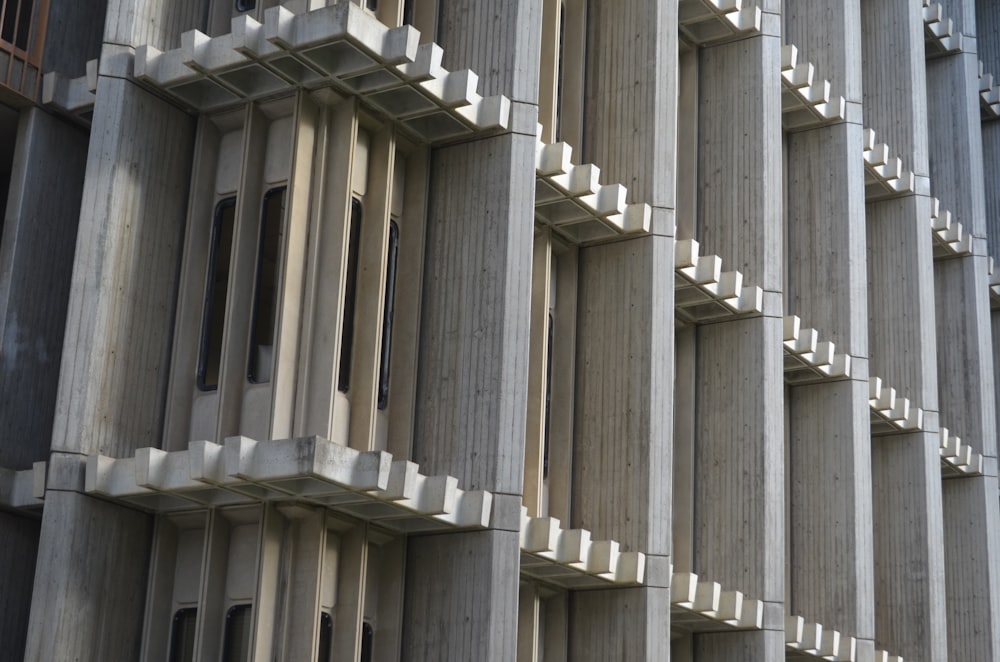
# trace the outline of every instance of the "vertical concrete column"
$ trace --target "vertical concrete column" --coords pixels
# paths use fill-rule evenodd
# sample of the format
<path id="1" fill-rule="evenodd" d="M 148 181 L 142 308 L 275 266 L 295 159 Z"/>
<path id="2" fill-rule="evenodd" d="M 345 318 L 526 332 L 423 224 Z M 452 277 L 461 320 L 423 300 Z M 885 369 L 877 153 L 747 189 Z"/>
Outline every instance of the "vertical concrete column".
<path id="1" fill-rule="evenodd" d="M 182 30 L 199 26 L 203 12 L 188 1 L 167 6 L 112 1 L 114 14 L 107 27 L 94 112 L 67 317 L 44 510 L 26 650 L 26 660 L 76 659 L 82 661 L 138 658 L 151 527 L 148 516 L 82 495 L 85 455 L 99 452 L 116 457 L 132 455 L 137 447 L 159 445 L 180 248 L 184 228 L 195 122 L 188 115 L 135 85 L 128 77 L 130 50 L 141 43 L 172 44 Z"/>
<path id="2" fill-rule="evenodd" d="M 821 336 L 852 357 L 850 380 L 790 387 L 789 392 L 789 522 L 789 613 L 857 638 L 859 661 L 874 657 L 874 604 L 870 426 L 868 410 L 868 328 L 864 172 L 860 146 L 862 142 L 860 0 L 785 0 L 786 43 L 799 47 L 800 59 L 815 64 L 818 77 L 831 81 L 831 95 L 846 99 L 846 121 L 787 135 L 787 313 L 801 316 L 804 326 L 817 329 Z"/>
<path id="3" fill-rule="evenodd" d="M 408 543 L 402 659 L 414 661 L 463 660 L 503 661 L 516 659 L 518 607 L 520 514 L 526 409 L 537 108 L 537 79 L 541 16 L 541 3 L 522 0 L 504 3 L 477 0 L 465 3 L 442 3 L 438 17 L 438 40 L 445 52 L 444 67 L 477 71 L 482 95 L 505 94 L 512 100 L 510 131 L 503 135 L 436 150 L 431 157 L 420 356 L 413 457 L 429 475 L 447 473 L 457 477 L 462 489 L 493 491 L 493 522 L 487 531 L 410 538 Z"/>
<path id="4" fill-rule="evenodd" d="M 996 659 L 1000 654 L 1000 507 L 997 496 L 996 419 L 992 406 L 995 401 L 986 240 L 986 221 L 977 54 L 975 48 L 975 0 L 947 0 L 942 3 L 946 14 L 954 19 L 956 32 L 962 34 L 962 51 L 927 61 L 927 70 L 931 191 L 940 191 L 941 203 L 974 239 L 972 255 L 935 261 L 938 347 L 937 354 L 941 422 L 984 457 L 984 475 L 943 481 L 945 559 L 949 658 L 954 659 Z"/>
<path id="5" fill-rule="evenodd" d="M 673 338 L 673 258 L 677 84 L 677 1 L 631 0 L 617 3 L 590 3 L 587 28 L 586 89 L 583 118 L 585 150 L 581 162 L 592 162 L 602 168 L 602 182 L 621 182 L 629 188 L 630 202 L 646 202 L 654 208 L 650 236 L 580 250 L 572 525 L 592 530 L 595 539 L 619 540 L 623 549 L 647 554 L 646 587 L 574 593 L 570 600 L 571 660 L 663 661 L 669 650 L 672 471 Z"/>
<path id="6" fill-rule="evenodd" d="M 920 2 L 916 0 L 863 1 L 862 5 L 864 120 L 903 162 L 903 169 L 914 172 L 916 192 L 898 198 L 867 204 L 867 213 L 871 371 L 925 410 L 923 431 L 873 439 L 872 464 L 874 507 L 876 644 L 911 661 L 946 659 L 945 610 L 943 519 L 940 474 L 933 267 L 928 225 L 931 211 L 928 177 L 927 104 L 924 53 L 924 29 Z"/>
<path id="7" fill-rule="evenodd" d="M 740 270 L 746 283 L 764 289 L 763 316 L 700 326 L 697 334 L 694 482 L 694 570 L 700 576 L 764 602 L 763 631 L 695 636 L 695 660 L 784 660 L 784 466 L 782 341 L 782 217 L 780 73 L 780 2 L 770 0 L 760 3 L 763 13 L 761 33 L 742 40 L 701 49 L 700 84 L 698 183 L 700 194 L 697 235 L 707 253 L 720 255 L 729 269 Z"/>

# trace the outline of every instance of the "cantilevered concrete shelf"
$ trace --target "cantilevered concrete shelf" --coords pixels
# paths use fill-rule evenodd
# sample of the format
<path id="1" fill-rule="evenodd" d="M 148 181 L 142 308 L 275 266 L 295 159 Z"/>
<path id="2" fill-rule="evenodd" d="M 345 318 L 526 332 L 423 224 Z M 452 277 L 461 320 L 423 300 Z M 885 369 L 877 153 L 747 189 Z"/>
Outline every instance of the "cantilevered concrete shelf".
<path id="1" fill-rule="evenodd" d="M 753 4 L 751 0 L 679 0 L 679 27 L 681 36 L 692 44 L 699 45 L 730 40 L 760 30 L 761 20 L 761 10 Z"/>
<path id="2" fill-rule="evenodd" d="M 591 531 L 580 529 L 562 529 L 559 519 L 548 517 L 528 517 L 526 508 L 522 508 L 521 523 L 521 576 L 570 589 L 610 588 L 616 586 L 635 586 L 643 584 L 645 567 L 645 555 L 640 552 L 621 552 L 618 541 L 591 541 Z"/>
<path id="3" fill-rule="evenodd" d="M 934 242 L 933 253 L 935 259 L 964 256 L 972 253 L 972 236 L 964 231 L 962 224 L 952 220 L 951 213 L 941 208 L 940 201 L 935 197 L 932 201 L 932 212 L 931 221 L 932 235 Z"/>
<path id="4" fill-rule="evenodd" d="M 953 21 L 945 16 L 943 8 L 940 3 L 923 0 L 922 13 L 924 25 L 925 47 L 925 55 L 929 58 L 943 55 L 960 50 L 962 46 L 962 35 L 954 29 Z"/>
<path id="5" fill-rule="evenodd" d="M 46 462 L 35 462 L 31 469 L 17 471 L 0 467 L 0 509 L 14 510 L 33 513 L 40 512 L 44 504 L 45 483 L 46 477 Z"/>
<path id="6" fill-rule="evenodd" d="M 807 622 L 800 616 L 786 616 L 785 622 L 786 644 L 786 659 L 818 659 L 845 662 L 854 662 L 856 658 L 856 638 L 843 635 L 838 631 L 825 628 L 821 624 Z"/>
<path id="7" fill-rule="evenodd" d="M 814 64 L 807 62 L 799 62 L 797 46 L 787 44 L 782 47 L 781 79 L 782 83 L 782 123 L 785 130 L 791 131 L 810 128 L 841 121 L 845 118 L 846 106 L 845 100 L 842 96 L 831 97 L 831 85 L 829 81 L 816 78 Z"/>
<path id="8" fill-rule="evenodd" d="M 457 488 L 457 479 L 449 476 L 424 476 L 415 463 L 394 460 L 390 454 L 378 451 L 362 452 L 316 437 L 258 442 L 244 437 L 231 437 L 222 445 L 206 441 L 191 442 L 187 450 L 167 452 L 151 448 L 139 449 L 133 458 L 116 459 L 95 455 L 87 460 L 86 493 L 128 503 L 153 512 L 169 512 L 240 503 L 272 501 L 297 501 L 311 503 L 404 533 L 486 527 L 492 511 L 492 493 L 481 491 L 469 492 Z"/>
<path id="9" fill-rule="evenodd" d="M 61 113 L 89 125 L 91 121 L 94 104 L 96 100 L 96 94 L 98 79 L 98 59 L 86 62 L 86 74 L 80 77 L 69 79 L 56 72 L 46 73 L 43 77 L 42 100 L 44 105 Z"/>
<path id="10" fill-rule="evenodd" d="M 698 575 L 691 573 L 673 573 L 672 578 L 671 605 L 671 634 L 675 637 L 690 633 L 706 633 L 761 629 L 763 614 L 763 603 L 758 600 L 747 599 L 740 591 L 726 591 L 716 582 L 699 580 Z"/>
<path id="11" fill-rule="evenodd" d="M 979 454 L 974 452 L 971 447 L 962 444 L 959 437 L 951 434 L 947 428 L 941 427 L 939 431 L 940 437 L 940 453 L 943 478 L 958 478 L 982 474 L 983 464 L 983 457 Z"/>
<path id="12" fill-rule="evenodd" d="M 895 389 L 883 385 L 880 378 L 873 376 L 869 380 L 869 401 L 871 416 L 871 435 L 877 435 L 921 431 L 923 423 L 923 410 L 916 406 L 911 406 L 909 399 L 896 395 Z"/>
<path id="13" fill-rule="evenodd" d="M 162 52 L 151 46 L 140 46 L 135 55 L 135 78 L 162 90 L 182 104 L 202 113 L 300 88 L 310 90 L 327 89 L 343 97 L 356 96 L 368 111 L 390 119 L 417 141 L 430 144 L 468 137 L 507 126 L 511 102 L 504 96 L 484 98 L 477 94 L 478 76 L 469 70 L 449 72 L 441 66 L 443 50 L 435 44 L 418 45 L 420 33 L 410 26 L 389 29 L 352 2 L 343 2 L 299 15 L 280 5 L 266 10 L 264 24 L 245 16 L 232 19 L 232 33 L 212 38 L 196 30 L 182 34 L 182 48 Z"/>
<path id="14" fill-rule="evenodd" d="M 834 343 L 827 341 L 819 342 L 817 330 L 810 328 L 802 328 L 801 319 L 793 315 L 784 317 L 783 324 L 784 371 L 785 382 L 794 385 L 849 378 L 850 374 L 851 358 L 848 354 L 836 353 Z"/>
<path id="15" fill-rule="evenodd" d="M 994 120 L 1000 118 L 1000 86 L 996 85 L 993 75 L 985 71 L 983 62 L 979 61 L 979 90 L 981 117 L 982 121 Z"/>
<path id="16" fill-rule="evenodd" d="M 991 256 L 988 261 L 988 275 L 990 302 L 992 311 L 1000 309 L 1000 270 L 995 269 L 994 260 Z"/>
<path id="17" fill-rule="evenodd" d="M 675 314 L 678 319 L 692 323 L 705 322 L 727 317 L 759 314 L 762 310 L 763 292 L 759 286 L 743 286 L 743 276 L 739 271 L 722 272 L 722 259 L 715 255 L 705 256 L 699 255 L 699 243 L 694 240 L 678 240 L 675 244 Z"/>
<path id="18" fill-rule="evenodd" d="M 651 211 L 647 204 L 627 204 L 627 188 L 619 184 L 602 185 L 599 181 L 600 169 L 593 164 L 575 165 L 571 162 L 572 148 L 566 143 L 545 144 L 539 141 L 537 145 L 536 162 L 535 223 L 549 228 L 574 244 L 594 243 L 628 234 L 649 232 Z"/>
<path id="19" fill-rule="evenodd" d="M 863 154 L 865 166 L 865 179 L 866 201 L 870 202 L 893 197 L 913 192 L 914 188 L 914 176 L 912 172 L 903 170 L 901 158 L 895 157 L 890 157 L 889 147 L 885 144 L 876 142 L 875 132 L 867 128 L 864 132 L 864 143 Z"/>
<path id="20" fill-rule="evenodd" d="M 875 662 L 904 662 L 904 657 L 892 655 L 886 651 L 880 650 L 876 652 L 874 659 Z"/>

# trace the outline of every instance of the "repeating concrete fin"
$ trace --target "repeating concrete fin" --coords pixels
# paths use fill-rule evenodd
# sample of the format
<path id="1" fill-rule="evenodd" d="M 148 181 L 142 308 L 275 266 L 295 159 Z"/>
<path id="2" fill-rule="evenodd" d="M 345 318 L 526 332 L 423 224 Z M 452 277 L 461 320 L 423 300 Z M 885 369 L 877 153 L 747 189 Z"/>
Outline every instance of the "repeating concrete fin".
<path id="1" fill-rule="evenodd" d="M 869 399 L 871 415 L 872 435 L 917 431 L 922 429 L 923 419 L 923 410 L 910 403 L 909 399 L 897 395 L 895 389 L 883 385 L 882 380 L 872 375 L 869 380 Z"/>
<path id="2" fill-rule="evenodd" d="M 991 309 L 995 310 L 1000 308 L 1000 270 L 994 269 L 994 261 L 991 256 L 988 261 L 988 281 L 989 285 Z"/>
<path id="3" fill-rule="evenodd" d="M 620 184 L 600 184 L 600 168 L 593 164 L 575 165 L 571 161 L 572 147 L 565 143 L 546 144 L 539 140 L 536 149 L 535 223 L 551 229 L 575 245 L 597 243 L 629 234 L 647 233 L 650 229 L 651 209 L 647 204 L 628 204 L 628 190 Z"/>
<path id="4" fill-rule="evenodd" d="M 786 648 L 788 652 L 788 659 L 815 658 L 826 660 L 846 662 L 854 662 L 856 658 L 856 638 L 843 635 L 838 631 L 825 628 L 821 624 L 807 622 L 800 616 L 786 616 L 785 623 L 785 630 Z"/>
<path id="5" fill-rule="evenodd" d="M 968 255 L 972 253 L 972 235 L 965 232 L 961 223 L 953 220 L 950 212 L 942 208 L 938 199 L 933 197 L 932 202 L 931 223 L 932 235 L 934 242 L 934 255 L 935 259 Z"/>
<path id="6" fill-rule="evenodd" d="M 671 589 L 671 627 L 674 634 L 716 632 L 759 629 L 762 627 L 763 605 L 761 601 L 748 598 L 738 591 L 726 591 L 719 583 L 701 580 L 695 573 L 673 573 Z"/>
<path id="7" fill-rule="evenodd" d="M 701 45 L 732 40 L 760 30 L 762 11 L 752 4 L 752 0 L 679 0 L 679 27 L 681 36 L 693 44 Z"/>
<path id="8" fill-rule="evenodd" d="M 979 88 L 981 119 L 985 121 L 990 120 L 994 120 L 1000 118 L 1000 87 L 995 83 L 993 75 L 985 71 L 984 65 L 982 61 L 979 62 Z"/>
<path id="9" fill-rule="evenodd" d="M 559 519 L 548 517 L 528 517 L 526 508 L 522 508 L 520 541 L 522 554 L 521 575 L 573 589 L 592 588 L 606 588 L 610 585 L 631 586 L 641 585 L 644 581 L 645 555 L 640 552 L 622 552 L 618 541 L 592 541 L 591 531 L 583 529 L 562 529 Z"/>
<path id="10" fill-rule="evenodd" d="M 86 62 L 86 75 L 75 78 L 68 78 L 57 72 L 50 72 L 43 75 L 42 92 L 42 103 L 49 108 L 84 123 L 89 126 L 95 102 L 98 78 L 98 60 L 94 59 Z"/>
<path id="11" fill-rule="evenodd" d="M 866 201 L 870 202 L 912 192 L 914 188 L 914 176 L 912 172 L 904 171 L 902 167 L 902 160 L 897 157 L 890 157 L 889 147 L 883 143 L 877 143 L 874 130 L 867 128 L 864 132 L 864 143 L 863 152 L 865 168 Z"/>
<path id="12" fill-rule="evenodd" d="M 798 58 L 798 50 L 796 46 L 789 44 L 782 46 L 781 80 L 782 84 L 782 125 L 788 131 L 810 128 L 844 120 L 846 111 L 846 101 L 842 96 L 831 97 L 830 91 L 831 87 L 830 81 L 815 79 L 815 68 L 810 62 L 800 62 Z"/>
<path id="13" fill-rule="evenodd" d="M 925 53 L 928 58 L 935 57 L 962 49 L 962 35 L 954 29 L 953 20 L 945 16 L 941 3 L 923 0 L 922 15 L 924 24 L 925 46 Z"/>
<path id="14" fill-rule="evenodd" d="M 951 434 L 947 428 L 941 427 L 939 431 L 940 439 L 940 453 L 943 478 L 951 478 L 981 475 L 983 468 L 983 457 L 967 445 L 962 444 L 961 439 L 956 435 Z"/>
<path id="15" fill-rule="evenodd" d="M 786 384 L 800 384 L 846 378 L 850 376 L 851 356 L 847 354 L 836 354 L 834 342 L 819 342 L 817 330 L 810 328 L 802 328 L 800 317 L 792 315 L 784 317 L 783 324 L 784 371 Z"/>
<path id="16" fill-rule="evenodd" d="M 699 243 L 694 240 L 678 240 L 675 244 L 675 315 L 682 321 L 696 323 L 734 316 L 759 314 L 762 310 L 763 292 L 759 286 L 743 286 L 743 276 L 739 271 L 722 272 L 722 259 L 715 255 L 705 256 L 699 255 Z"/>
<path id="17" fill-rule="evenodd" d="M 0 467 L 0 509 L 5 509 L 31 512 L 40 510 L 44 506 L 45 485 L 47 466 L 47 462 L 35 462 L 31 469 L 17 471 Z"/>
<path id="18" fill-rule="evenodd" d="M 343 2 L 300 14 L 280 5 L 266 10 L 263 24 L 245 15 L 232 20 L 231 32 L 214 38 L 195 30 L 183 33 L 181 47 L 164 53 L 148 45 L 137 48 L 134 66 L 135 78 L 163 90 L 185 106 L 205 112 L 298 88 L 331 91 L 338 97 L 355 96 L 372 112 L 392 120 L 418 142 L 434 144 L 508 127 L 511 103 L 503 96 L 484 98 L 477 93 L 478 76 L 470 71 L 448 71 L 441 66 L 442 49 L 434 44 L 419 45 L 420 33 L 410 25 L 391 29 L 353 3 Z"/>
<path id="19" fill-rule="evenodd" d="M 380 451 L 363 452 L 316 437 L 259 442 L 245 437 L 231 437 L 222 445 L 204 441 L 191 442 L 187 450 L 168 452 L 151 448 L 138 449 L 134 457 L 117 459 L 95 455 L 88 458 L 85 491 L 157 512 L 172 511 L 242 503 L 281 500 L 305 501 L 404 532 L 422 532 L 455 528 L 486 528 L 492 513 L 492 493 L 481 491 L 464 491 L 458 488 L 458 479 L 450 476 L 424 476 L 414 462 L 393 461 L 390 454 Z"/>

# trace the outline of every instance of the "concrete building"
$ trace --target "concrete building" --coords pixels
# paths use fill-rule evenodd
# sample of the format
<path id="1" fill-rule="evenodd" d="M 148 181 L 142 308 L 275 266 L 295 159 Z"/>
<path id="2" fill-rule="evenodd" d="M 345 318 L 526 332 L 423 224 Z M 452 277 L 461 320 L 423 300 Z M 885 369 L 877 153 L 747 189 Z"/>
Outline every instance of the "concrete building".
<path id="1" fill-rule="evenodd" d="M 914 662 L 1000 661 L 1000 509 L 995 348 L 1000 332 L 1000 132 L 1000 4 L 983 0 L 0 0 L 0 485 L 0 660 L 107 662 L 313 661 L 721 662 L 796 659 Z"/>

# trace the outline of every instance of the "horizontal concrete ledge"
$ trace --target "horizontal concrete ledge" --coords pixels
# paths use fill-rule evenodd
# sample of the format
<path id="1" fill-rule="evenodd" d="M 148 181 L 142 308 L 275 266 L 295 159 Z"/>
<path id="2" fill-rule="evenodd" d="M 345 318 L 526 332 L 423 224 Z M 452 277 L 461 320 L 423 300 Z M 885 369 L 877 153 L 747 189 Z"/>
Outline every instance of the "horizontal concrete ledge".
<path id="1" fill-rule="evenodd" d="M 871 376 L 869 380 L 869 397 L 871 428 L 872 435 L 912 432 L 921 431 L 923 427 L 923 410 L 915 405 L 911 406 L 909 399 L 897 395 L 895 389 L 883 385 L 882 381 L 879 377 Z"/>
<path id="2" fill-rule="evenodd" d="M 902 656 L 898 656 L 892 655 L 886 651 L 880 650 L 876 652 L 874 658 L 875 662 L 904 662 L 904 658 Z"/>
<path id="3" fill-rule="evenodd" d="M 856 662 L 856 638 L 840 634 L 837 630 L 828 629 L 817 623 L 806 622 L 804 618 L 797 616 L 787 616 L 785 620 L 785 635 L 787 654 L 787 659 L 817 659 L 846 662 Z"/>
<path id="4" fill-rule="evenodd" d="M 740 591 L 726 590 L 718 583 L 699 579 L 695 573 L 673 573 L 671 592 L 671 636 L 676 637 L 691 634 L 753 630 L 761 630 L 763 618 L 763 602 L 747 598 Z"/>
<path id="5" fill-rule="evenodd" d="M 811 328 L 802 328 L 801 320 L 797 315 L 785 316 L 783 326 L 784 374 L 785 382 L 791 385 L 797 385 L 850 378 L 851 355 L 836 352 L 834 343 L 828 341 L 820 342 L 818 332 Z"/>
<path id="6" fill-rule="evenodd" d="M 973 236 L 965 231 L 962 224 L 953 220 L 950 212 L 942 208 L 940 202 L 937 198 L 932 198 L 931 224 L 932 236 L 934 242 L 933 253 L 935 259 L 965 256 L 972 253 Z"/>
<path id="7" fill-rule="evenodd" d="M 958 436 L 951 434 L 947 428 L 940 427 L 939 432 L 940 444 L 939 451 L 941 459 L 943 478 L 957 478 L 982 475 L 983 469 L 983 458 L 981 454 L 974 452 L 970 446 L 962 444 L 961 440 Z"/>
<path id="8" fill-rule="evenodd" d="M 761 314 L 763 309 L 763 291 L 759 286 L 743 286 L 743 275 L 737 271 L 722 272 L 722 259 L 714 255 L 707 256 L 699 255 L 699 245 L 696 240 L 676 240 L 675 247 L 675 315 L 680 322 L 698 323 L 740 316 L 753 316 Z"/>
<path id="9" fill-rule="evenodd" d="M 912 172 L 904 171 L 902 167 L 902 160 L 898 157 L 890 157 L 889 147 L 883 143 L 877 143 L 875 131 L 871 129 L 864 129 L 863 157 L 865 166 L 865 186 L 866 202 L 874 202 L 915 192 L 915 178 Z"/>
<path id="10" fill-rule="evenodd" d="M 628 190 L 622 184 L 600 184 L 600 168 L 593 164 L 577 165 L 572 164 L 572 147 L 565 143 L 546 144 L 539 139 L 536 150 L 535 224 L 550 229 L 574 245 L 599 243 L 624 236 L 649 233 L 652 214 L 649 204 L 628 204 Z"/>
<path id="11" fill-rule="evenodd" d="M 548 517 L 528 517 L 526 508 L 522 508 L 520 541 L 521 547 L 520 571 L 522 578 L 528 578 L 572 590 L 635 586 L 641 585 L 644 581 L 645 555 L 640 552 L 621 552 L 619 541 L 591 541 L 591 531 L 584 529 L 562 529 L 559 519 Z"/>
<path id="12" fill-rule="evenodd" d="M 692 44 L 701 46 L 734 40 L 760 31 L 762 16 L 760 8 L 754 6 L 752 0 L 679 0 L 679 31 L 681 38 Z"/>
<path id="13" fill-rule="evenodd" d="M 952 20 L 944 15 L 943 7 L 940 3 L 923 0 L 922 13 L 924 25 L 925 47 L 925 54 L 927 58 L 938 57 L 960 51 L 963 41 L 961 33 L 956 31 Z"/>
<path id="14" fill-rule="evenodd" d="M 980 100 L 981 120 L 986 121 L 995 120 L 1000 118 L 1000 86 L 996 85 L 992 74 L 985 71 L 985 67 L 983 62 L 979 60 L 979 96 Z"/>
<path id="15" fill-rule="evenodd" d="M 829 81 L 816 78 L 814 64 L 807 62 L 799 62 L 797 46 L 787 44 L 782 47 L 781 75 L 782 89 L 782 124 L 786 131 L 804 130 L 842 121 L 846 118 L 846 101 L 842 96 L 831 97 L 831 85 Z"/>
<path id="16" fill-rule="evenodd" d="M 182 34 L 182 47 L 164 53 L 149 45 L 136 49 L 135 78 L 164 91 L 185 106 L 204 113 L 297 89 L 328 90 L 340 97 L 357 97 L 370 112 L 389 119 L 419 143 L 434 144 L 465 139 L 507 128 L 512 103 L 504 96 L 484 98 L 477 93 L 478 75 L 468 70 L 450 72 L 441 66 L 443 50 L 434 43 L 419 45 L 420 33 L 411 26 L 389 28 L 355 4 L 344 2 L 300 14 L 280 6 L 266 10 L 264 24 L 244 15 L 233 19 L 231 33 L 212 38 L 196 30 Z"/>
<path id="17" fill-rule="evenodd" d="M 994 260 L 991 256 L 988 261 L 988 281 L 991 310 L 1000 310 L 1000 270 L 995 269 Z"/>
<path id="18" fill-rule="evenodd" d="M 31 469 L 17 471 L 0 467 L 0 509 L 12 510 L 33 513 L 39 513 L 44 505 L 45 484 L 47 467 L 46 462 L 35 462 Z"/>
<path id="19" fill-rule="evenodd" d="M 458 488 L 456 478 L 448 476 L 424 476 L 414 462 L 393 459 L 390 454 L 379 451 L 361 452 L 318 437 L 257 442 L 245 437 L 230 437 L 221 445 L 206 441 L 191 441 L 187 450 L 167 452 L 153 448 L 140 448 L 132 458 L 117 459 L 96 455 L 88 457 L 85 492 L 155 512 L 170 512 L 244 503 L 292 500 L 314 504 L 403 533 L 421 533 L 459 529 L 483 529 L 489 525 L 493 495 L 483 491 L 464 491 Z"/>
<path id="20" fill-rule="evenodd" d="M 45 73 L 43 77 L 42 90 L 42 103 L 47 107 L 63 115 L 89 126 L 91 122 L 94 105 L 96 101 L 96 95 L 98 79 L 98 60 L 94 59 L 86 62 L 86 75 L 70 79 L 56 72 Z"/>

